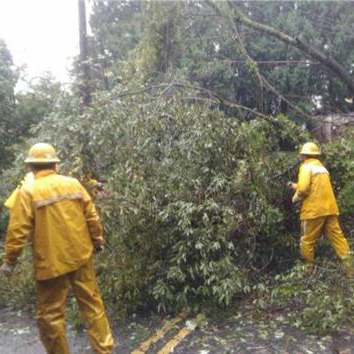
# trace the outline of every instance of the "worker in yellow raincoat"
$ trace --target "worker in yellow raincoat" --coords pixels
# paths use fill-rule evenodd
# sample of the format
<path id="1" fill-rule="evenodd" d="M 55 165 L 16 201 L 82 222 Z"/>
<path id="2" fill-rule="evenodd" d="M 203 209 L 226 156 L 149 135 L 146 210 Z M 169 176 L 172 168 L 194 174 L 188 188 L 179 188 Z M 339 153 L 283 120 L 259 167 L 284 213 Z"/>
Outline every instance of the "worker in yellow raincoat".
<path id="1" fill-rule="evenodd" d="M 95 199 L 99 193 L 103 191 L 103 183 L 98 181 L 98 180 L 92 178 L 88 178 L 86 182 L 85 180 L 87 187 L 88 185 L 89 190 L 91 193 L 93 199 Z"/>
<path id="2" fill-rule="evenodd" d="M 59 160 L 53 147 L 48 144 L 38 143 L 31 148 L 25 161 L 33 171 L 35 180 L 29 185 L 24 185 L 18 190 L 12 207 L 8 229 L 6 234 L 4 263 L 0 269 L 5 274 L 11 274 L 22 249 L 29 239 L 32 239 L 33 260 L 37 294 L 37 322 L 41 339 L 48 353 L 53 354 L 66 354 L 70 352 L 65 334 L 65 303 L 70 286 L 76 298 L 95 353 L 111 353 L 113 345 L 113 340 L 103 303 L 97 287 L 93 265 L 92 256 L 94 249 L 101 250 L 104 245 L 100 221 L 90 196 L 77 179 L 56 174 L 56 166 Z"/>
<path id="3" fill-rule="evenodd" d="M 300 247 L 302 255 L 306 262 L 311 262 L 314 258 L 314 249 L 317 239 L 323 234 L 327 237 L 338 257 L 342 260 L 348 260 L 349 250 L 348 243 L 342 231 L 338 221 L 339 210 L 336 201 L 332 188 L 329 173 L 318 158 L 321 154 L 316 144 L 311 142 L 304 144 L 300 152 L 300 157 L 301 163 L 297 183 L 288 182 L 288 186 L 295 191 L 292 199 L 293 203 L 301 203 L 300 215 L 301 227 L 301 236 Z"/>

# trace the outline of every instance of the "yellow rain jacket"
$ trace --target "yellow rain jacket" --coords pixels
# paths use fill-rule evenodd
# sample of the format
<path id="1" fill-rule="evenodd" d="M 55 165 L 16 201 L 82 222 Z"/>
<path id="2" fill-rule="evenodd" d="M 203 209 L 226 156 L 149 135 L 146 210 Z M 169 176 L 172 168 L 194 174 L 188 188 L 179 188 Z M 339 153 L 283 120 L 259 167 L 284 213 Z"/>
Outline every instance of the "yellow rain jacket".
<path id="1" fill-rule="evenodd" d="M 22 180 L 20 184 L 12 193 L 9 198 L 5 201 L 4 205 L 9 209 L 12 209 L 13 206 L 17 195 L 19 190 L 22 186 L 30 186 L 34 181 L 34 176 L 33 172 L 28 172 L 30 173 L 27 173 L 23 180 Z"/>
<path id="2" fill-rule="evenodd" d="M 20 188 L 11 211 L 11 215 L 6 237 L 5 248 L 5 262 L 9 264 L 15 263 L 28 239 L 32 239 L 33 258 L 36 280 L 43 280 L 53 278 L 66 273 L 74 271 L 90 260 L 94 248 L 103 245 L 102 227 L 97 213 L 89 195 L 77 179 L 56 174 L 54 170 L 44 170 L 35 174 L 35 180 L 31 185 Z M 64 219 L 66 222 L 57 222 Z"/>
<path id="3" fill-rule="evenodd" d="M 300 166 L 298 180 L 297 184 L 293 185 L 296 191 L 292 201 L 301 201 L 300 220 L 313 219 L 320 217 L 332 215 L 339 215 L 339 211 L 331 185 L 329 173 L 319 160 L 311 158 L 304 161 Z"/>

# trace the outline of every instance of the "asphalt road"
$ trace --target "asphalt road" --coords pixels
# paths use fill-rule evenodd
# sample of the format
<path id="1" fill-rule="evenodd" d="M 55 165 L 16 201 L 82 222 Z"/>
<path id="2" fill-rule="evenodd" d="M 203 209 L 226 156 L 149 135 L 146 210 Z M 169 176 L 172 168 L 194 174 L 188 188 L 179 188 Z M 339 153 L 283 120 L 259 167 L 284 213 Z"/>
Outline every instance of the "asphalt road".
<path id="1" fill-rule="evenodd" d="M 280 314 L 261 319 L 252 317 L 252 311 L 243 309 L 228 318 L 208 319 L 203 316 L 185 314 L 169 318 L 161 318 L 155 315 L 147 316 L 133 316 L 124 322 L 114 324 L 114 334 L 117 345 L 113 353 L 126 354 L 130 353 L 137 354 L 166 354 L 172 352 L 176 354 L 210 354 L 214 353 L 269 354 L 283 354 L 287 353 L 302 354 L 316 354 L 320 353 L 331 354 L 354 354 L 354 332 L 349 329 L 343 330 L 334 336 L 318 337 L 309 335 L 305 332 L 295 328 Z M 21 311 L 14 312 L 8 309 L 1 309 L 0 314 L 0 354 L 46 354 L 40 342 L 35 322 L 32 315 Z M 72 354 L 81 354 L 92 353 L 86 333 L 82 332 L 78 333 L 69 324 L 67 332 Z"/>

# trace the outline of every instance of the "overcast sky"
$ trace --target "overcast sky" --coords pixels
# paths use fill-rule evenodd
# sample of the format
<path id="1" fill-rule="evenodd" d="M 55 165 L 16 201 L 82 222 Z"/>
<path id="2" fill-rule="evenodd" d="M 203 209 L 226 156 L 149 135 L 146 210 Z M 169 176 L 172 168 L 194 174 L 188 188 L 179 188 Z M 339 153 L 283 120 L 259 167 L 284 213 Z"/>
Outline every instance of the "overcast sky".
<path id="1" fill-rule="evenodd" d="M 27 71 L 30 77 L 38 76 L 44 71 L 50 70 L 57 79 L 63 82 L 68 82 L 68 71 L 71 62 L 70 58 L 78 54 L 79 49 L 78 32 L 78 4 L 77 0 L 0 0 L 0 38 L 4 39 L 13 57 L 15 65 L 27 64 Z"/>

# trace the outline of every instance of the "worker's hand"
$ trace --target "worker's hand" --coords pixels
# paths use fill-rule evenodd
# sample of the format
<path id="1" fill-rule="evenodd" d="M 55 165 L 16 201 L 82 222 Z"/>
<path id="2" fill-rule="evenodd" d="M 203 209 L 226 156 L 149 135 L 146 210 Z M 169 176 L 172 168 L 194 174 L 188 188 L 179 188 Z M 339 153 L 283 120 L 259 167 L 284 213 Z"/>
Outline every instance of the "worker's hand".
<path id="1" fill-rule="evenodd" d="M 297 193 L 295 193 L 292 198 L 292 202 L 295 204 L 296 203 L 301 202 L 302 198 L 299 197 Z"/>
<path id="2" fill-rule="evenodd" d="M 4 275 L 8 277 L 8 276 L 12 275 L 12 274 L 14 270 L 14 266 L 12 266 L 6 263 L 3 263 L 1 267 L 0 268 L 0 272 Z"/>
<path id="3" fill-rule="evenodd" d="M 98 253 L 104 250 L 104 246 L 102 245 L 98 246 L 95 247 L 95 252 Z"/>
<path id="4" fill-rule="evenodd" d="M 287 182 L 286 186 L 291 189 L 293 190 L 297 189 L 295 187 L 295 183 L 294 183 L 290 181 L 288 182 Z"/>

